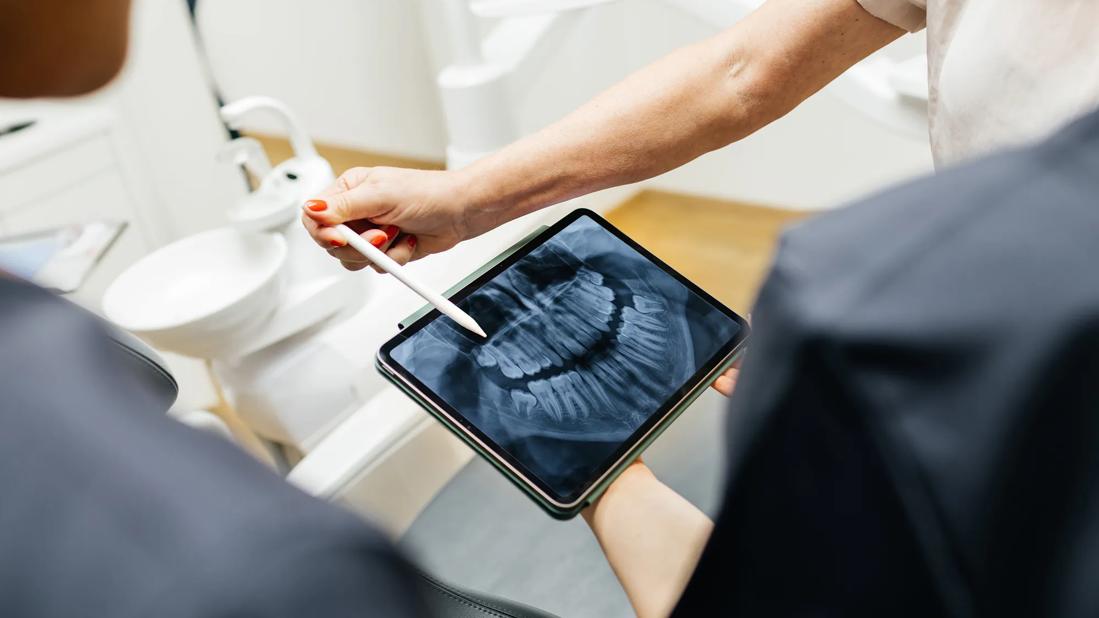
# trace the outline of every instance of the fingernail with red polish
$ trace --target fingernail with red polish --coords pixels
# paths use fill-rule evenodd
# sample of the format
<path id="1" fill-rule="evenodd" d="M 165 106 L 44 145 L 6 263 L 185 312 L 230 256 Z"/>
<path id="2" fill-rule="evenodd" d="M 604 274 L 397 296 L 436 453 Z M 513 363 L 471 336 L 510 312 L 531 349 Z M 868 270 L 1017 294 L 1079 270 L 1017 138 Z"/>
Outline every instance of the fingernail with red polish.
<path id="1" fill-rule="evenodd" d="M 388 238 L 384 236 L 374 236 L 370 241 L 372 245 L 379 248 L 387 242 Z"/>
<path id="2" fill-rule="evenodd" d="M 332 248 L 339 248 L 344 246 L 344 242 L 343 241 L 335 240 L 331 240 L 333 241 L 329 241 Z"/>
<path id="3" fill-rule="evenodd" d="M 395 225 L 388 225 L 382 230 L 386 235 L 388 240 L 393 240 L 397 236 L 399 232 L 399 228 Z"/>
<path id="4" fill-rule="evenodd" d="M 305 203 L 305 207 L 309 210 L 315 212 L 322 212 L 327 209 L 327 205 L 325 201 L 321 200 L 309 200 Z"/>
<path id="5" fill-rule="evenodd" d="M 418 240 L 417 242 L 417 237 L 413 235 L 408 237 L 408 244 L 410 249 L 414 249 L 416 247 Z"/>

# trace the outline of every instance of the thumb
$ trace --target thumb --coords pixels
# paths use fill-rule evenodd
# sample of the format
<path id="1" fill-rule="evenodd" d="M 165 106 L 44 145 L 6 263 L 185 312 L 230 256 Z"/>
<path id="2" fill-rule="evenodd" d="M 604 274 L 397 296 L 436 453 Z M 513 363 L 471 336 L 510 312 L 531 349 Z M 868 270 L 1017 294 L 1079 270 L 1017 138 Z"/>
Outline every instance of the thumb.
<path id="1" fill-rule="evenodd" d="M 317 197 L 306 202 L 303 209 L 306 215 L 319 224 L 325 226 L 331 226 L 351 221 L 369 219 L 384 212 L 384 205 L 377 190 L 365 181 L 369 174 L 369 168 L 356 168 L 341 175 L 334 186 Z"/>

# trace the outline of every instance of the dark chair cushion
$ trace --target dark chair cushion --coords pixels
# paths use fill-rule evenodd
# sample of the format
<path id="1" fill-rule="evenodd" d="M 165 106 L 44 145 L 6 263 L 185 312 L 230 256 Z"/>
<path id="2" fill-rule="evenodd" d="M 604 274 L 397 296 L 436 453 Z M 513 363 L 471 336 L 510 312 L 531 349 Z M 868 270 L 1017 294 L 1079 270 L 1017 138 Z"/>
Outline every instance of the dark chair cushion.
<path id="1" fill-rule="evenodd" d="M 461 590 L 443 583 L 421 572 L 419 578 L 423 597 L 432 615 L 449 618 L 555 618 L 552 614 L 518 603 Z"/>

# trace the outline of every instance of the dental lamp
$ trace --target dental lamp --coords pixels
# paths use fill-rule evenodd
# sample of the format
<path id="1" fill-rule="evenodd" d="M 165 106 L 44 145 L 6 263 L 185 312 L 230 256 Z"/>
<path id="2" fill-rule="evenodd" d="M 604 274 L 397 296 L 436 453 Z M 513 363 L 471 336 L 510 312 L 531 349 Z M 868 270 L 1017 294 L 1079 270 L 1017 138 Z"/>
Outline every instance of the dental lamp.
<path id="1" fill-rule="evenodd" d="M 473 0 L 437 0 L 449 35 L 451 63 L 439 73 L 437 82 L 449 136 L 447 167 L 460 168 L 507 145 L 520 137 L 509 95 L 509 81 L 513 87 L 516 78 L 533 79 L 588 8 L 617 1 L 613 0 Z M 501 21 L 483 42 L 476 21 L 477 17 L 500 17 Z"/>

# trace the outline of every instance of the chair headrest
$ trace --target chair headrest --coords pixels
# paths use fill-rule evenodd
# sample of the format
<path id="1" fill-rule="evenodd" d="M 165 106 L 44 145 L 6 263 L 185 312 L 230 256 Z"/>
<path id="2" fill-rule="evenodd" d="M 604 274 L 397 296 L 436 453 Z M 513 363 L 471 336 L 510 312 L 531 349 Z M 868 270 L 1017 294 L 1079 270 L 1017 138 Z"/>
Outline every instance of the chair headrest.
<path id="1" fill-rule="evenodd" d="M 149 387 L 163 405 L 159 412 L 166 412 L 176 400 L 179 390 L 178 384 L 165 361 L 156 351 L 134 335 L 107 322 L 106 330 L 110 339 L 123 354 L 124 360 Z"/>

